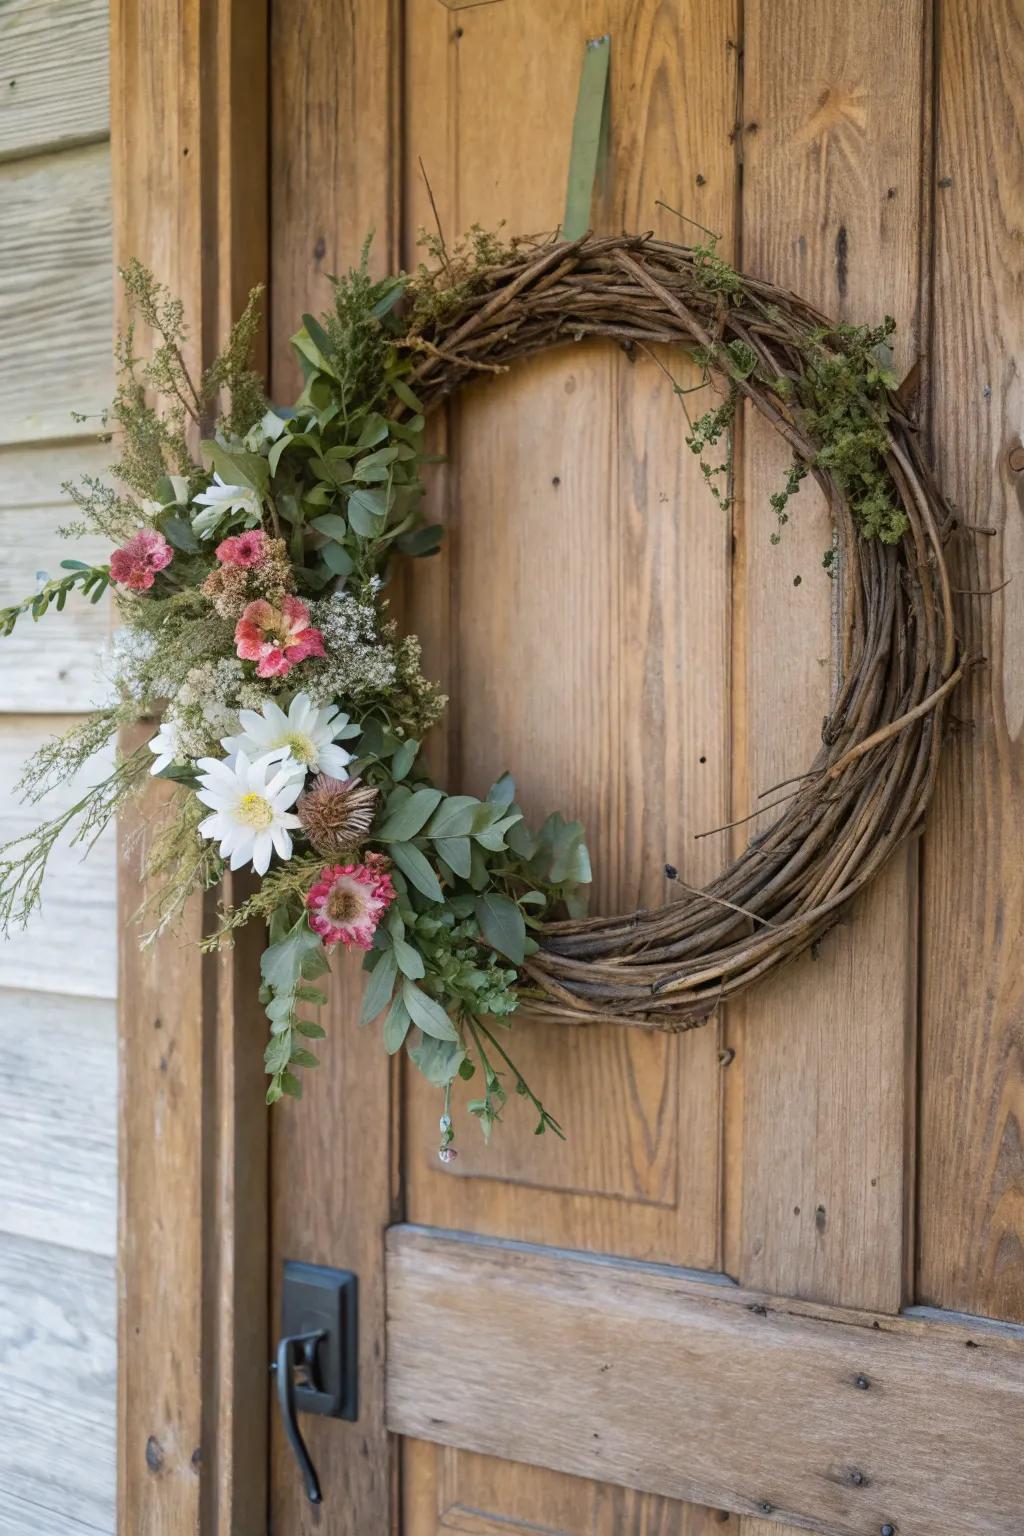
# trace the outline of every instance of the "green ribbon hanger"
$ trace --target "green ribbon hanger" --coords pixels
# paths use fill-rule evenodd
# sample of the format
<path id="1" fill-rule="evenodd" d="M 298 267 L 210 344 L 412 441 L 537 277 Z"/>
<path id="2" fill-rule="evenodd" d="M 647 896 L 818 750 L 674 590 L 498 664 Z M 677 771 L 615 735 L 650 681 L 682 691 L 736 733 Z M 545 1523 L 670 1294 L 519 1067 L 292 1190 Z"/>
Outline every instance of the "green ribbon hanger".
<path id="1" fill-rule="evenodd" d="M 607 35 L 587 41 L 581 72 L 573 127 L 564 216 L 561 231 L 563 238 L 574 239 L 584 234 L 590 226 L 590 215 L 593 191 L 599 168 L 606 157 L 609 131 L 608 86 L 611 36 Z"/>

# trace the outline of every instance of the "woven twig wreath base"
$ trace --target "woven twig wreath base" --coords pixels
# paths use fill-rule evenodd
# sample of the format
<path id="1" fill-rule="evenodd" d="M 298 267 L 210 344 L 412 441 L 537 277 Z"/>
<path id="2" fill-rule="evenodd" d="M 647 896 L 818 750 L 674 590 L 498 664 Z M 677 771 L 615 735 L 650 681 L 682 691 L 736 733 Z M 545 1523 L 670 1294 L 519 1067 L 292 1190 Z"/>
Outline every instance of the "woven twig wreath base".
<path id="1" fill-rule="evenodd" d="M 817 450 L 787 400 L 761 378 L 798 380 L 804 367 L 799 344 L 830 323 L 806 302 L 770 283 L 748 278 L 727 300 L 700 282 L 692 249 L 644 237 L 585 238 L 530 251 L 487 275 L 486 286 L 418 338 L 412 383 L 429 410 L 483 371 L 503 371 L 513 360 L 587 336 L 629 344 L 666 343 L 706 348 L 739 339 L 758 356 L 757 375 L 737 382 L 739 390 L 784 438 L 824 491 L 838 535 L 844 622 L 839 684 L 817 757 L 772 824 L 710 885 L 671 904 L 630 914 L 548 924 L 539 951 L 526 964 L 530 1015 L 580 1023 L 608 1021 L 663 1030 L 688 1029 L 707 1020 L 719 1004 L 819 940 L 902 842 L 920 826 L 935 783 L 945 706 L 967 663 L 958 658 L 950 581 L 942 548 L 952 514 L 922 454 L 914 424 L 896 395 L 890 394 L 888 467 L 909 530 L 897 546 L 862 537 L 836 481 L 815 463 Z"/>

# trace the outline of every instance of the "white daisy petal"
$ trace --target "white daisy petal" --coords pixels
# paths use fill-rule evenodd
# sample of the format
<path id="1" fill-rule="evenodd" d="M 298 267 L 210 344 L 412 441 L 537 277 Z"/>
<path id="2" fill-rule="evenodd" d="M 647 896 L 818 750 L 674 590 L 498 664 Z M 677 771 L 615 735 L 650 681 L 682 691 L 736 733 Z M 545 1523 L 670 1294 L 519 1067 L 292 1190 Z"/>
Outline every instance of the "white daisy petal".
<path id="1" fill-rule="evenodd" d="M 268 700 L 259 713 L 248 710 L 240 712 L 241 734 L 223 739 L 222 746 L 229 755 L 246 753 L 249 758 L 293 764 L 298 772 L 328 772 L 332 777 L 345 778 L 347 766 L 353 756 L 336 745 L 336 737 L 344 730 L 348 736 L 349 717 L 333 705 L 317 708 L 306 693 L 298 693 L 291 701 L 286 714 L 274 700 Z"/>

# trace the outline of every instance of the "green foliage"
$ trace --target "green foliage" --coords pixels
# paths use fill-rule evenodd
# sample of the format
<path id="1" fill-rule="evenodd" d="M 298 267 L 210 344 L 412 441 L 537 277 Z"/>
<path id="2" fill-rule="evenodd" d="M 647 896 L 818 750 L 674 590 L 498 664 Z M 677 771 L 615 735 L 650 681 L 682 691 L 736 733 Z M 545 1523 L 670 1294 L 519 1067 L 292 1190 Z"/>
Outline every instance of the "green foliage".
<path id="1" fill-rule="evenodd" d="M 718 238 L 712 235 L 706 244 L 698 244 L 693 247 L 694 272 L 700 286 L 710 293 L 731 297 L 740 293 L 743 286 L 743 278 L 717 251 Z"/>
<path id="2" fill-rule="evenodd" d="M 888 392 L 897 387 L 890 342 L 896 323 L 888 316 L 879 327 L 841 325 L 786 337 L 799 350 L 804 366 L 796 382 L 784 376 L 762 378 L 784 405 L 793 409 L 807 435 L 816 445 L 814 464 L 832 476 L 849 505 L 861 536 L 897 544 L 907 530 L 908 520 L 900 504 L 885 458 L 888 445 Z M 700 468 L 717 502 L 725 508 L 732 502 L 719 488 L 718 479 L 731 477 L 733 423 L 737 382 L 757 372 L 758 356 L 747 343 L 739 339 L 697 350 L 695 356 L 699 366 L 725 374 L 732 383 L 727 401 L 697 420 L 687 441 L 693 452 L 701 456 Z M 744 289 L 744 279 L 716 253 L 716 240 L 693 247 L 695 279 L 706 292 L 728 302 L 738 300 Z M 790 469 L 784 487 L 769 498 L 779 526 L 770 538 L 778 544 L 782 526 L 788 521 L 787 505 L 809 466 L 797 463 Z M 706 447 L 715 447 L 724 433 L 730 434 L 725 462 L 712 466 L 703 457 Z M 765 305 L 766 318 L 777 324 L 781 316 Z"/>
<path id="3" fill-rule="evenodd" d="M 108 566 L 91 566 L 77 560 L 63 560 L 60 566 L 69 573 L 62 577 L 46 580 L 37 591 L 16 604 L 0 609 L 0 637 L 7 637 L 12 633 L 20 616 L 30 613 L 33 621 L 37 621 L 46 614 L 52 603 L 58 611 L 63 611 L 68 596 L 76 589 L 96 604 L 106 592 L 110 579 Z"/>
<path id="4" fill-rule="evenodd" d="M 788 508 L 789 500 L 798 490 L 808 471 L 805 462 L 794 458 L 787 473 L 787 477 L 782 489 L 769 494 L 769 503 L 776 516 L 777 528 L 770 536 L 770 541 L 774 544 L 781 542 L 782 530 L 789 519 Z"/>
<path id="5" fill-rule="evenodd" d="M 230 407 L 221 417 L 221 428 L 228 436 L 242 438 L 263 419 L 267 405 L 262 379 L 252 366 L 253 347 L 261 322 L 262 285 L 258 285 L 250 293 L 243 313 L 232 327 L 224 348 L 203 375 L 199 392 L 203 402 L 212 403 L 224 391 Z"/>
<path id="6" fill-rule="evenodd" d="M 888 316 L 880 327 L 844 326 L 814 332 L 805 354 L 806 370 L 797 388 L 805 426 L 819 446 L 815 463 L 830 473 L 849 502 L 862 536 L 888 543 L 898 543 L 908 528 L 907 518 L 899 503 L 885 459 L 888 443 L 888 391 L 896 386 L 889 344 L 896 323 Z"/>
<path id="7" fill-rule="evenodd" d="M 296 1074 L 297 1069 L 315 1067 L 319 1060 L 302 1040 L 323 1037 L 323 1027 L 299 1014 L 299 1009 L 310 1006 L 318 1008 L 326 1001 L 326 994 L 311 984 L 328 971 L 329 965 L 320 938 L 308 928 L 303 912 L 292 924 L 288 908 L 279 908 L 270 922 L 270 942 L 261 959 L 262 984 L 260 995 L 270 1021 L 271 1036 L 264 1054 L 267 1073 L 271 1079 L 266 1095 L 268 1104 L 273 1104 L 285 1094 L 299 1099 L 302 1095 L 301 1082 Z"/>
<path id="8" fill-rule="evenodd" d="M 699 468 L 712 495 L 722 510 L 729 510 L 735 501 L 729 489 L 732 482 L 734 459 L 732 428 L 735 416 L 736 396 L 731 390 L 726 399 L 719 405 L 709 410 L 694 422 L 685 443 L 699 460 Z M 726 439 L 726 456 L 721 462 L 714 464 L 705 456 L 709 448 L 715 449 L 724 435 Z"/>
<path id="9" fill-rule="evenodd" d="M 440 234 L 420 229 L 417 242 L 426 251 L 431 262 L 420 264 L 412 288 L 412 300 L 408 331 L 414 336 L 442 320 L 487 285 L 493 272 L 513 259 L 518 249 L 517 240 L 506 240 L 501 234 L 502 225 L 492 232 L 474 223 L 463 238 L 449 248 Z"/>
<path id="10" fill-rule="evenodd" d="M 0 933 L 8 935 L 12 928 L 24 925 L 39 905 L 42 882 L 48 860 L 59 839 L 66 836 L 72 846 L 81 846 L 87 853 L 144 777 L 151 759 L 144 747 L 117 763 L 112 772 L 90 788 L 69 808 L 30 832 L 19 835 L 0 848 Z"/>

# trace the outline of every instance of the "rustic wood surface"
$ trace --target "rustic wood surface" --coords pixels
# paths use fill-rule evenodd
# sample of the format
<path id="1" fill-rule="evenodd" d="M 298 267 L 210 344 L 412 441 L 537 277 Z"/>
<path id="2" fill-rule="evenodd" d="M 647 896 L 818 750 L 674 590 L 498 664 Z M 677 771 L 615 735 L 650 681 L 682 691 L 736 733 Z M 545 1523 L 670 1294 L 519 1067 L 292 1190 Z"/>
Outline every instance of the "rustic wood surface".
<path id="1" fill-rule="evenodd" d="M 142 953 L 129 921 L 142 896 L 132 830 L 165 790 L 157 786 L 122 828 L 121 1075 L 119 1478 L 119 1529 L 171 1536 L 187 1529 L 249 1536 L 266 1521 L 267 1358 L 259 1346 L 266 1337 L 266 1119 L 254 1026 L 258 977 L 248 948 L 218 965 L 194 949 L 203 927 L 202 903 L 192 902 L 179 931 Z M 265 40 L 258 6 L 233 3 L 137 6 L 118 0 L 111 13 L 115 246 L 119 261 L 137 255 L 182 299 L 193 324 L 187 360 L 194 368 L 210 361 L 253 283 L 266 277 Z"/>
<path id="2" fill-rule="evenodd" d="M 60 491 L 61 483 L 88 473 L 101 474 L 112 458 L 109 445 L 75 443 L 0 450 L 0 544 L 5 556 L 0 571 L 0 607 L 21 601 L 38 586 L 37 573 L 59 574 L 60 560 L 71 557 L 104 563 L 110 554 L 110 542 L 93 535 L 69 544 L 57 531 L 74 519 L 74 509 Z M 98 675 L 98 655 L 110 628 L 110 603 L 106 598 L 96 605 L 82 599 L 69 603 L 60 620 L 41 629 L 24 619 L 4 642 L 4 665 L 0 670 L 0 709 L 5 713 L 74 713 L 101 699 L 103 687 Z"/>
<path id="3" fill-rule="evenodd" d="M 111 373 L 110 348 L 111 268 L 110 157 L 106 144 L 0 164 L 0 195 L 5 213 L 0 229 L 0 355 L 19 364 L 0 373 L 0 444 L 95 436 L 98 415 L 109 402 Z M 83 423 L 72 420 L 73 411 L 93 418 Z"/>
<path id="4" fill-rule="evenodd" d="M 965 523 L 996 529 L 995 537 L 967 531 L 959 542 L 959 586 L 979 592 L 1011 582 L 1003 593 L 963 601 L 965 634 L 989 660 L 956 706 L 963 725 L 954 736 L 925 840 L 921 994 L 921 1101 L 918 1296 L 934 1304 L 1024 1321 L 1024 861 L 1021 856 L 1024 600 L 1024 474 L 1010 462 L 1024 435 L 1024 399 L 1019 364 L 1024 337 L 1024 178 L 1018 146 L 1024 127 L 1024 14 L 1019 6 L 986 4 L 973 14 L 953 5 L 939 8 L 935 205 L 936 248 L 931 421 L 936 455 Z"/>
<path id="5" fill-rule="evenodd" d="M 849 922 L 824 939 L 817 959 L 807 956 L 751 993 L 731 1010 L 729 1042 L 737 1052 L 728 1074 L 727 1269 L 752 1287 L 894 1312 L 902 1302 L 907 1052 L 912 1036 L 915 909 L 912 853 L 899 856 L 853 908 Z M 919 196 L 923 154 L 921 52 L 924 6 L 873 1 L 853 8 L 836 2 L 807 7 L 747 6 L 745 33 L 743 267 L 791 287 L 841 320 L 880 322 L 885 308 L 899 322 L 897 372 L 910 366 L 919 347 L 918 286 L 922 253 Z M 736 816 L 748 814 L 766 787 L 801 771 L 815 748 L 830 701 L 832 589 L 820 566 L 832 538 L 827 511 L 809 483 L 793 499 L 779 545 L 768 542 L 774 521 L 766 496 L 786 466 L 780 442 L 748 416 L 745 426 L 740 560 L 744 598 L 735 611 L 741 662 L 736 671 Z M 893 68 L 879 71 L 871 40 L 884 27 L 893 37 Z"/>
<path id="6" fill-rule="evenodd" d="M 434 762 L 449 787 L 479 793 L 506 768 L 513 771 L 530 815 L 558 807 L 586 823 L 597 877 L 595 911 L 619 911 L 664 898 L 666 859 L 697 884 L 717 873 L 722 857 L 692 833 L 728 819 L 729 530 L 681 442 L 686 420 L 663 374 L 649 356 L 628 360 L 609 345 L 536 358 L 496 383 L 461 390 L 441 429 L 452 462 L 430 488 L 430 517 L 448 525 L 442 556 L 410 572 L 404 616 L 424 641 L 428 674 L 440 677 L 452 699 Z M 611 109 L 616 128 L 614 174 L 600 183 L 592 212 L 598 231 L 654 227 L 667 239 L 687 238 L 678 219 L 655 206 L 659 197 L 723 231 L 729 253 L 734 213 L 735 16 L 730 5 L 497 4 L 452 15 L 426 0 L 406 8 L 405 268 L 417 262 L 416 230 L 434 228 L 421 157 L 449 240 L 475 222 L 514 231 L 551 229 L 561 216 L 579 70 L 586 38 L 612 31 Z M 518 1020 L 516 1055 L 532 1084 L 570 1131 L 567 1144 L 532 1136 L 533 1122 L 516 1101 L 487 1149 L 457 1094 L 460 1158 L 446 1169 L 436 1161 L 438 1094 L 410 1072 L 406 1090 L 405 1209 L 415 1221 L 715 1268 L 719 1260 L 719 1042 L 715 1027 L 685 1038 L 642 1038 L 612 1027 L 583 1030 Z M 482 1531 L 513 1529 L 515 1519 L 566 1532 L 628 1519 L 651 1532 L 703 1533 L 706 1512 L 619 1491 L 410 1442 L 404 1451 L 403 1509 L 410 1536 L 466 1523 L 447 1509 L 474 1509 Z M 679 38 L 701 36 L 700 69 Z"/>
<path id="7" fill-rule="evenodd" d="M 116 1022 L 113 1002 L 37 991 L 4 989 L 0 991 L 0 1094 L 6 1110 L 0 1118 L 0 1234 L 44 1241 L 113 1258 L 116 1246 Z"/>
<path id="8" fill-rule="evenodd" d="M 108 51 L 108 6 L 105 0 L 7 0 L 0 12 L 0 85 L 0 160 L 106 139 L 109 129 Z"/>
<path id="9" fill-rule="evenodd" d="M 106 837 L 87 870 L 66 847 L 57 856 L 47 884 L 46 910 L 0 950 L 0 1037 L 2 1045 L 0 1141 L 0 1530 L 3 1536 L 108 1536 L 114 1527 L 115 1397 L 116 1027 L 112 999 L 116 960 L 113 837 Z M 72 550 L 55 532 L 72 514 L 60 496 L 60 481 L 97 469 L 111 454 L 93 442 L 98 422 L 73 423 L 70 409 L 96 410 L 110 389 L 111 301 L 106 6 L 101 0 L 12 0 L 0 8 L 0 187 L 5 205 L 0 247 L 0 441 L 0 605 L 21 599 Z M 69 803 L 70 784 L 37 808 L 19 805 L 12 792 L 24 758 L 52 732 L 70 727 L 96 696 L 94 666 L 109 610 L 85 604 L 43 630 L 24 625 L 4 644 L 0 685 L 0 843 Z M 88 540 L 87 555 L 101 557 L 106 548 Z M 54 361 L 66 348 L 67 369 Z"/>
<path id="10" fill-rule="evenodd" d="M 355 1028 L 362 983 L 357 960 L 349 955 L 335 965 L 323 1021 L 329 1035 L 318 1052 L 323 1065 L 307 1081 L 303 1103 L 283 1102 L 271 1115 L 272 1269 L 271 1334 L 277 1339 L 282 1265 L 289 1257 L 355 1270 L 359 1277 L 360 1349 L 360 1420 L 355 1424 L 310 1417 L 302 1422 L 323 1487 L 323 1511 L 306 1502 L 293 1456 L 276 1419 L 272 1442 L 271 1523 L 282 1536 L 330 1529 L 335 1536 L 364 1536 L 389 1529 L 394 1493 L 394 1451 L 384 1426 L 383 1380 L 384 1314 L 383 1230 L 395 1214 L 391 1066 L 373 1032 Z M 374 0 L 299 8 L 271 0 L 271 173 L 273 185 L 270 388 L 273 399 L 292 399 L 297 373 L 287 342 L 304 311 L 319 312 L 330 300 L 326 275 L 356 263 L 364 237 L 375 230 L 373 269 L 382 274 L 397 263 L 398 5 Z"/>
<path id="11" fill-rule="evenodd" d="M 794 1301 L 688 1277 L 678 1270 L 399 1226 L 388 1238 L 388 1422 L 394 1430 L 589 1477 L 602 1475 L 628 1486 L 772 1519 L 831 1536 L 863 1536 L 886 1527 L 938 1536 L 1016 1536 L 1024 1494 L 1017 1425 L 1024 1402 L 1024 1329 L 972 1319 L 907 1318 Z"/>
<path id="12" fill-rule="evenodd" d="M 76 1519 L 88 1529 L 112 1531 L 114 1511 L 115 1426 L 111 1410 L 114 1393 L 116 1291 L 111 1258 L 73 1251 L 54 1244 L 5 1236 L 0 1241 L 0 1505 L 7 1520 L 13 1522 L 20 1501 L 29 1515 L 18 1536 L 48 1528 L 74 1532 Z"/>

